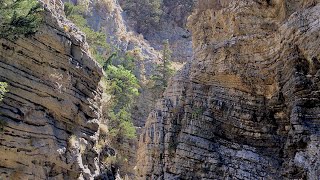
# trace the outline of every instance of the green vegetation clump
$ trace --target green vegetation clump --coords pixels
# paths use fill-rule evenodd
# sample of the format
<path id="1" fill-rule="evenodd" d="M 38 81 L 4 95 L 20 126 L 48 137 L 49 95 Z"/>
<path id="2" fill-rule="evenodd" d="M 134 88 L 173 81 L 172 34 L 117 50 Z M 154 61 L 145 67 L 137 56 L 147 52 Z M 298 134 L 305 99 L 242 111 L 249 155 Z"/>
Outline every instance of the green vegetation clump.
<path id="1" fill-rule="evenodd" d="M 138 79 L 133 75 L 132 71 L 128 69 L 128 68 L 132 67 L 127 63 L 116 65 L 111 65 L 107 66 L 106 71 L 106 75 L 109 86 L 107 89 L 107 93 L 111 95 L 112 97 L 111 101 L 113 102 L 110 108 L 109 113 L 109 123 L 110 133 L 113 138 L 114 136 L 114 142 L 121 142 L 125 139 L 134 139 L 136 136 L 135 128 L 132 122 L 131 113 L 132 108 L 136 97 L 139 96 L 139 88 L 140 88 Z M 127 69 L 123 65 L 126 64 Z"/>
<path id="2" fill-rule="evenodd" d="M 43 9 L 40 5 L 37 0 L 0 0 L 0 38 L 15 39 L 22 35 L 28 36 L 35 33 L 40 25 L 42 21 L 42 13 Z"/>
<path id="3" fill-rule="evenodd" d="M 135 69 L 134 63 L 134 59 L 130 56 L 127 55 L 123 57 L 117 55 L 117 53 L 113 53 L 113 56 L 109 58 L 104 65 L 106 77 L 107 84 L 106 93 L 112 96 L 110 100 L 111 104 L 106 110 L 108 122 L 110 143 L 113 148 L 117 149 L 117 157 L 107 164 L 111 164 L 115 167 L 122 167 L 120 173 L 125 174 L 127 170 L 128 160 L 127 156 L 128 152 L 128 147 L 131 147 L 130 143 L 136 140 L 136 129 L 132 121 L 132 115 L 133 107 L 137 97 L 140 95 L 139 91 L 140 87 L 139 82 L 136 76 L 132 73 Z"/>
<path id="4" fill-rule="evenodd" d="M 111 97 L 111 103 L 105 111 L 108 111 L 107 118 L 109 120 L 108 125 L 110 129 L 109 133 L 112 137 L 111 143 L 116 144 L 116 143 L 136 138 L 136 133 L 135 128 L 132 122 L 131 113 L 131 109 L 135 99 L 139 94 L 139 81 L 133 73 L 135 67 L 133 58 L 128 55 L 121 56 L 116 52 L 110 52 L 112 47 L 106 42 L 107 38 L 103 32 L 96 32 L 89 26 L 87 20 L 85 19 L 87 15 L 87 4 L 79 4 L 75 5 L 71 3 L 65 3 L 65 13 L 67 17 L 80 28 L 80 30 L 86 34 L 87 41 L 90 46 L 90 51 L 94 57 L 104 68 L 106 77 L 105 77 L 107 85 L 106 91 Z M 98 1 L 94 3 L 102 3 Z"/>
<path id="5" fill-rule="evenodd" d="M 108 91 L 113 97 L 113 109 L 117 112 L 118 112 L 122 109 L 130 109 L 134 101 L 134 98 L 139 95 L 139 91 L 138 90 L 139 86 L 137 78 L 132 74 L 132 72 L 126 69 L 121 65 L 117 66 L 110 65 L 109 67 L 108 65 L 106 72 L 110 87 L 109 86 Z"/>
<path id="6" fill-rule="evenodd" d="M 157 66 L 154 73 L 151 78 L 152 81 L 151 88 L 154 93 L 155 97 L 159 98 L 159 97 L 164 91 L 168 85 L 168 83 L 169 79 L 173 76 L 174 72 L 174 70 L 171 65 L 171 57 L 172 51 L 170 50 L 170 46 L 168 40 L 165 40 L 163 44 L 162 56 L 161 61 Z"/>

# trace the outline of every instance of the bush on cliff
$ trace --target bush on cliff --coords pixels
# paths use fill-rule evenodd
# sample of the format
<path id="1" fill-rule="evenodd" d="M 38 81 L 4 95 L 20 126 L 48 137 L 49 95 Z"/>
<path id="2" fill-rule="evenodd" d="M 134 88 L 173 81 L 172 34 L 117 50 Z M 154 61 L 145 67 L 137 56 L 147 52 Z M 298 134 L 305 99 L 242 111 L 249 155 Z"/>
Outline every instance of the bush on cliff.
<path id="1" fill-rule="evenodd" d="M 109 130 L 104 130 L 105 135 L 101 135 L 99 140 L 100 144 L 98 146 L 100 150 L 104 146 L 109 145 L 116 149 L 117 149 L 117 157 L 110 157 L 106 158 L 106 164 L 118 167 L 124 167 L 128 162 L 126 156 L 129 145 L 130 147 L 130 142 L 134 141 L 136 137 L 136 130 L 132 120 L 132 108 L 136 98 L 139 94 L 139 82 L 137 78 L 133 73 L 135 69 L 135 58 L 129 53 L 122 54 L 117 48 L 108 48 L 111 46 L 106 42 L 107 40 L 106 35 L 101 32 L 97 32 L 90 27 L 86 19 L 89 14 L 87 10 L 88 6 L 80 3 L 76 5 L 69 3 L 65 3 L 65 13 L 68 19 L 74 22 L 80 29 L 80 30 L 86 34 L 87 41 L 90 46 L 90 51 L 96 60 L 102 65 L 105 72 L 105 90 L 103 104 L 103 113 Z M 93 3 L 101 2 L 100 3 L 111 1 L 106 1 L 100 0 Z M 111 49 L 115 49 L 115 52 L 111 52 Z M 70 31 L 67 27 L 65 31 Z"/>
<path id="2" fill-rule="evenodd" d="M 114 141 L 121 141 L 126 138 L 131 139 L 135 138 L 135 128 L 133 125 L 131 115 L 131 111 L 135 98 L 139 95 L 139 91 L 140 85 L 139 87 L 138 79 L 133 75 L 131 71 L 126 69 L 121 65 L 116 66 L 110 65 L 106 68 L 107 79 L 109 86 L 107 89 L 107 93 L 111 95 L 112 99 L 110 100 L 113 102 L 109 110 L 108 116 L 109 122 L 110 133 L 112 137 L 116 137 L 117 140 L 114 139 Z"/>
<path id="3" fill-rule="evenodd" d="M 36 32 L 42 20 L 42 16 L 41 13 L 43 10 L 37 0 L 0 0 L 0 38 L 15 39 L 22 35 L 30 35 Z"/>
<path id="4" fill-rule="evenodd" d="M 95 59 L 102 65 L 106 75 L 107 83 L 107 92 L 111 97 L 111 105 L 109 105 L 106 113 L 109 121 L 110 135 L 117 138 L 117 140 L 124 139 L 131 139 L 135 138 L 135 128 L 133 124 L 130 111 L 135 98 L 139 95 L 138 89 L 140 88 L 138 80 L 132 72 L 134 69 L 134 59 L 129 56 L 121 57 L 115 52 L 110 54 L 110 45 L 106 41 L 106 35 L 101 32 L 97 32 L 92 29 L 85 18 L 87 14 L 87 4 L 82 4 L 80 3 L 76 5 L 66 2 L 64 6 L 65 13 L 68 18 L 80 28 L 80 30 L 86 34 L 87 41 L 90 46 L 90 51 L 94 56 Z"/>

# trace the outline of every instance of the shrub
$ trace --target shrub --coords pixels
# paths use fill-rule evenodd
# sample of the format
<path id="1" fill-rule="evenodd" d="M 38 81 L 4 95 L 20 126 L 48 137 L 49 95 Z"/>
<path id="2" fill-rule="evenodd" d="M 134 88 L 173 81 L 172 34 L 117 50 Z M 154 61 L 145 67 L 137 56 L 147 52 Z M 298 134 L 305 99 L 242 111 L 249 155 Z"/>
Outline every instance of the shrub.
<path id="1" fill-rule="evenodd" d="M 131 120 L 131 113 L 127 112 L 127 111 L 123 109 L 119 111 L 121 112 L 116 113 L 111 110 L 109 113 L 109 119 L 110 133 L 111 139 L 113 143 L 120 143 L 124 141 L 126 139 L 135 139 L 136 137 L 136 130 Z"/>
<path id="2" fill-rule="evenodd" d="M 103 159 L 103 163 L 108 166 L 110 166 L 116 164 L 117 162 L 118 161 L 116 156 L 108 156 Z"/>
<path id="3" fill-rule="evenodd" d="M 43 9 L 40 5 L 37 0 L 0 0 L 0 38 L 15 39 L 22 35 L 30 35 L 35 33 L 40 25 L 42 21 L 42 17 L 41 13 Z"/>
<path id="4" fill-rule="evenodd" d="M 121 108 L 122 109 L 130 109 L 135 97 L 139 96 L 139 90 L 137 89 L 141 86 L 139 86 L 138 80 L 130 71 L 126 69 L 121 65 L 116 67 L 116 66 L 111 65 L 106 69 L 107 79 L 108 81 L 110 86 L 107 90 L 108 93 L 112 95 L 113 104 L 113 108 L 115 112 L 119 112 Z"/>

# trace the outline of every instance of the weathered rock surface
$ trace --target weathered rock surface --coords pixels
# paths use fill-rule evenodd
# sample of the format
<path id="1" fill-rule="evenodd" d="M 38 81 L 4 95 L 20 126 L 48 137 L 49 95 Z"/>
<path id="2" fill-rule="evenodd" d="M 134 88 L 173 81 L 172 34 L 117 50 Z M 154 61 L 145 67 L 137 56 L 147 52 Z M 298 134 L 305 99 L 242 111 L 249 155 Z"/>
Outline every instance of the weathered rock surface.
<path id="1" fill-rule="evenodd" d="M 174 78 L 153 112 L 149 116 L 145 129 L 141 136 L 139 145 L 137 171 L 137 179 L 320 179 L 320 98 L 319 94 L 320 86 L 320 1 L 305 0 L 287 1 L 282 0 L 268 1 L 260 0 L 208 1 L 202 0 L 188 21 L 188 25 L 192 32 L 194 55 L 193 61 L 185 66 Z"/>
<path id="2" fill-rule="evenodd" d="M 16 41 L 0 40 L 0 80 L 9 83 L 9 91 L 0 105 L 1 120 L 7 123 L 0 135 L 0 179 L 92 179 L 101 173 L 98 149 L 96 145 L 99 134 L 99 126 L 101 115 L 100 99 L 103 91 L 99 83 L 103 75 L 102 70 L 90 56 L 87 50 L 88 46 L 85 40 L 85 36 L 70 22 L 63 15 L 63 3 L 59 0 L 43 1 L 45 7 L 44 22 L 37 33 L 33 36 L 28 38 L 21 38 Z M 64 26 L 70 27 L 71 32 L 65 33 Z"/>
<path id="3" fill-rule="evenodd" d="M 191 34 L 188 30 L 186 26 L 187 18 L 191 13 L 194 6 L 196 0 L 158 0 L 152 1 L 130 0 L 119 0 L 120 5 L 124 10 L 125 16 L 124 16 L 127 21 L 128 26 L 138 33 L 142 34 L 147 41 L 157 50 L 161 50 L 164 40 L 168 39 L 170 43 L 170 47 L 172 51 L 172 61 L 179 62 L 186 62 L 191 60 L 192 54 L 192 49 Z M 148 7 L 153 3 L 159 3 L 159 9 L 152 8 Z M 157 12 L 154 11 L 160 11 L 159 17 L 154 17 Z M 146 4 L 147 1 L 150 4 Z"/>

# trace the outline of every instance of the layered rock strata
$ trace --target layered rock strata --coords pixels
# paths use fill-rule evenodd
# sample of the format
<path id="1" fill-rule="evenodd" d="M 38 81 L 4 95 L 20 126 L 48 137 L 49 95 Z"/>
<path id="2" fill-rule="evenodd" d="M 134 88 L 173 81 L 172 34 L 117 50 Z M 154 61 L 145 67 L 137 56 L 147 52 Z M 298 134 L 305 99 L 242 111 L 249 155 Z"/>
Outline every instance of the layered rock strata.
<path id="1" fill-rule="evenodd" d="M 90 56 L 88 52 L 88 46 L 85 40 L 85 36 L 70 22 L 63 15 L 63 3 L 59 0 L 41 1 L 45 8 L 44 15 L 44 22 L 36 34 L 28 38 L 22 37 L 15 41 L 0 39 L 0 80 L 9 83 L 9 91 L 0 105 L 0 120 L 6 124 L 0 135 L 0 179 L 92 179 L 101 173 L 100 166 L 100 158 L 97 143 L 101 113 L 100 102 L 103 90 L 99 83 L 103 75 L 102 69 L 98 65 Z M 71 30 L 65 32 L 66 28 Z"/>
<path id="2" fill-rule="evenodd" d="M 319 47 L 320 39 L 320 6 L 319 1 L 286 1 L 282 0 L 270 1 L 258 0 L 206 1 L 199 1 L 199 5 L 188 21 L 193 37 L 194 57 L 192 63 L 188 64 L 174 78 L 153 112 L 149 116 L 145 129 L 141 136 L 139 145 L 137 171 L 137 179 L 318 179 L 320 175 L 320 120 L 320 102 L 319 98 L 320 80 L 320 51 Z"/>

